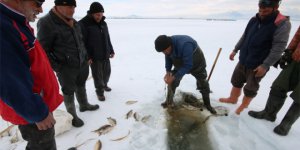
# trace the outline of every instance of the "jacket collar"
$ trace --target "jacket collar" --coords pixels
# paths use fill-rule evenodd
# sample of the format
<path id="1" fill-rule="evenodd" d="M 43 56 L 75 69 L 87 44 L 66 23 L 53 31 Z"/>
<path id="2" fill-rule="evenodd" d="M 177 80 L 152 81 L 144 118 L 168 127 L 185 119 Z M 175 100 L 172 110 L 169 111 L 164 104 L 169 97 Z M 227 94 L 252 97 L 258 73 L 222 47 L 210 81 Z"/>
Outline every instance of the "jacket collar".
<path id="1" fill-rule="evenodd" d="M 62 19 L 64 18 L 60 16 L 59 13 L 56 12 L 55 8 L 53 8 L 49 11 L 49 15 L 53 18 L 56 23 L 67 25 L 71 27 L 73 27 L 76 22 L 76 20 L 74 19 L 70 21 L 68 21 L 64 19 Z"/>
<path id="2" fill-rule="evenodd" d="M 260 18 L 258 13 L 256 14 L 256 18 L 258 18 L 259 22 L 263 24 L 268 24 L 266 23 L 274 22 L 276 18 L 279 13 L 279 11 L 276 11 L 274 12 L 262 20 Z"/>
<path id="3" fill-rule="evenodd" d="M 0 13 L 2 13 L 14 20 L 19 24 L 21 24 L 26 25 L 28 22 L 26 18 L 23 14 L 12 8 L 0 2 Z"/>

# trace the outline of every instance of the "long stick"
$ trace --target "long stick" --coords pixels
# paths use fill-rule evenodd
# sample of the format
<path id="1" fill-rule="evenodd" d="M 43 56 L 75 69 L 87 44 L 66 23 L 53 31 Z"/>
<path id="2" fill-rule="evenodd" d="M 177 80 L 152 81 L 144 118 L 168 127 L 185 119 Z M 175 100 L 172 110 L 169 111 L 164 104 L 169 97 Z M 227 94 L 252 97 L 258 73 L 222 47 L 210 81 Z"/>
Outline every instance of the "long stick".
<path id="1" fill-rule="evenodd" d="M 208 82 L 210 79 L 212 74 L 215 67 L 217 61 L 222 50 L 222 48 L 220 48 L 216 57 L 214 61 L 214 63 L 212 67 L 208 77 Z"/>

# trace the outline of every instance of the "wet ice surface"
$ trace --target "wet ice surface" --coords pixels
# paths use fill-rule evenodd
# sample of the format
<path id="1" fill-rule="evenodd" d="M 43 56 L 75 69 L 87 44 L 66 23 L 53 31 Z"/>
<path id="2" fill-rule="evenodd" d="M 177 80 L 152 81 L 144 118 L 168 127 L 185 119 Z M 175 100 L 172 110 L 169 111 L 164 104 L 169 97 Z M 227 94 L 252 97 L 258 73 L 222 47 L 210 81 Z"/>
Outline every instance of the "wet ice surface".
<path id="1" fill-rule="evenodd" d="M 200 110 L 191 111 L 184 108 L 180 108 L 176 109 L 168 110 L 169 117 L 167 118 L 168 136 L 168 143 L 170 150 L 211 150 L 212 148 L 209 141 L 208 134 L 205 121 L 207 116 L 203 114 L 202 114 Z"/>

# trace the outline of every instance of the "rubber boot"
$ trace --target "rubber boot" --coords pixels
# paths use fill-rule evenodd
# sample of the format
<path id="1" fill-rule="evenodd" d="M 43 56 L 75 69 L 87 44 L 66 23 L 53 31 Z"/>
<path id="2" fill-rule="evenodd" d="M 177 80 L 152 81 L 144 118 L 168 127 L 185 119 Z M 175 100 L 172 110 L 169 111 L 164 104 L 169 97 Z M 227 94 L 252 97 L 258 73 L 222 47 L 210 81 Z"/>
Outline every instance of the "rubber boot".
<path id="1" fill-rule="evenodd" d="M 289 109 L 285 116 L 279 125 L 275 127 L 273 131 L 277 134 L 280 135 L 284 136 L 288 134 L 291 128 L 291 127 L 298 118 L 299 118 L 300 114 L 300 104 L 298 103 L 293 102 L 293 103 Z"/>
<path id="2" fill-rule="evenodd" d="M 270 94 L 265 107 L 264 110 L 260 111 L 249 111 L 248 114 L 252 117 L 259 119 L 263 119 L 273 122 L 277 119 L 276 118 L 277 114 L 284 104 L 286 98 L 285 97 L 281 97 L 275 96 Z"/>
<path id="3" fill-rule="evenodd" d="M 109 92 L 112 90 L 109 86 L 105 85 L 104 87 L 104 91 Z"/>
<path id="4" fill-rule="evenodd" d="M 230 97 L 226 98 L 220 98 L 219 101 L 225 103 L 227 103 L 236 104 L 238 100 L 238 98 L 241 94 L 241 88 L 232 87 L 230 95 Z"/>
<path id="5" fill-rule="evenodd" d="M 165 101 L 166 102 L 161 103 L 161 105 L 163 108 L 170 107 L 168 106 L 173 107 L 174 107 L 173 96 L 174 98 L 174 90 L 175 92 L 176 88 L 175 89 L 173 88 L 169 85 L 168 84 L 167 91 L 168 89 L 167 93 L 167 97 Z"/>
<path id="6" fill-rule="evenodd" d="M 216 114 L 217 113 L 215 109 L 212 107 L 211 108 L 209 93 L 202 93 L 202 98 L 205 106 L 212 114 Z"/>
<path id="7" fill-rule="evenodd" d="M 237 109 L 235 112 L 237 115 L 241 115 L 240 114 L 245 108 L 247 108 L 253 98 L 252 97 L 248 97 L 244 96 L 242 103 Z"/>
<path id="8" fill-rule="evenodd" d="M 99 101 L 105 101 L 104 90 L 102 90 L 96 89 L 96 91 L 97 97 Z"/>
<path id="9" fill-rule="evenodd" d="M 86 90 L 85 88 L 79 87 L 81 88 L 77 88 L 75 92 L 76 93 L 76 97 L 80 107 L 79 108 L 80 112 L 89 111 L 93 111 L 99 109 L 99 105 L 96 104 L 94 105 L 89 104 L 87 99 Z"/>
<path id="10" fill-rule="evenodd" d="M 76 127 L 80 127 L 84 125 L 84 122 L 77 116 L 75 106 L 74 99 L 74 95 L 64 95 L 64 103 L 66 107 L 67 111 L 68 112 L 73 116 L 72 123 L 73 126 Z"/>

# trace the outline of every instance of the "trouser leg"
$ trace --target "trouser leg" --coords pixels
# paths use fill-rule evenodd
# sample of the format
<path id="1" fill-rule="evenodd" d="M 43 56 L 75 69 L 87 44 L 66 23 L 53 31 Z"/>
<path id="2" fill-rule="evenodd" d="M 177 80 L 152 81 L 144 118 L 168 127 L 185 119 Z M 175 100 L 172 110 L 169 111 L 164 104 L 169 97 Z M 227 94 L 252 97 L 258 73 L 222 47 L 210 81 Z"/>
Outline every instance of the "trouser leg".
<path id="1" fill-rule="evenodd" d="M 104 77 L 103 68 L 103 63 L 100 61 L 94 61 L 91 65 L 92 74 L 94 81 L 95 89 L 96 87 L 96 92 L 97 96 L 104 95 L 104 88 L 105 86 L 103 78 L 104 78 L 103 75 Z"/>
<path id="2" fill-rule="evenodd" d="M 104 84 L 104 86 L 107 87 L 109 86 L 107 86 L 110 78 L 111 72 L 111 67 L 110 60 L 106 60 L 104 66 L 104 70 L 103 68 L 104 72 L 103 78 Z"/>
<path id="3" fill-rule="evenodd" d="M 208 81 L 206 80 L 207 76 L 207 72 L 206 72 L 205 68 L 201 68 L 199 65 L 199 68 L 191 72 L 192 75 L 196 78 L 197 82 L 196 81 L 197 87 L 197 88 L 200 92 L 202 94 L 202 98 L 205 106 L 211 113 L 216 114 L 216 112 L 214 108 L 212 106 L 211 108 L 210 99 L 209 93 L 210 95 L 210 89 Z"/>
<path id="4" fill-rule="evenodd" d="M 55 134 L 54 127 L 50 128 L 46 130 L 39 130 L 35 124 L 30 124 L 28 125 L 19 125 L 18 127 L 24 140 L 25 140 L 28 142 L 26 148 L 26 150 L 56 150 Z"/>

